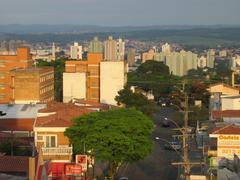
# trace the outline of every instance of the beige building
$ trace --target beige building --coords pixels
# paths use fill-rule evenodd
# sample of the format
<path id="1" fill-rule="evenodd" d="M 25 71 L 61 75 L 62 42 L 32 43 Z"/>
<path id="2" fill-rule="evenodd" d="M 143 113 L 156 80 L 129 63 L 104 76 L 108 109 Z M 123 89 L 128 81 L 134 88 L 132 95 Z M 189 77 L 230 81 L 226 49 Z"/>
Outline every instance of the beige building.
<path id="1" fill-rule="evenodd" d="M 199 68 L 203 68 L 207 66 L 207 61 L 206 57 L 202 56 L 199 58 L 198 57 L 197 64 Z"/>
<path id="2" fill-rule="evenodd" d="M 170 54 L 171 52 L 171 47 L 168 43 L 164 43 L 166 44 L 162 45 L 162 52 L 163 52 L 165 56 Z"/>
<path id="3" fill-rule="evenodd" d="M 211 94 L 218 93 L 225 95 L 239 95 L 239 89 L 233 87 L 222 83 L 218 83 L 218 84 L 211 85 L 208 89 L 208 90 Z"/>
<path id="4" fill-rule="evenodd" d="M 82 46 L 79 45 L 78 42 L 74 42 L 73 46 L 70 46 L 70 58 L 73 59 L 78 59 L 76 60 L 82 59 L 82 55 L 83 51 L 82 50 Z"/>
<path id="5" fill-rule="evenodd" d="M 43 67 L 41 68 L 34 68 L 20 69 L 12 70 L 11 73 L 12 80 L 11 82 L 11 86 L 13 90 L 12 97 L 13 102 L 19 104 L 37 103 L 39 102 L 44 103 L 49 102 L 54 100 L 54 71 L 52 67 Z"/>
<path id="6" fill-rule="evenodd" d="M 127 75 L 126 77 L 127 69 L 127 65 L 123 62 L 125 61 L 113 62 L 109 62 L 105 61 L 100 63 L 100 102 L 103 103 L 114 105 L 117 105 L 117 101 L 116 103 L 115 98 L 118 94 L 118 90 L 119 91 L 124 88 L 125 83 L 126 85 Z"/>
<path id="7" fill-rule="evenodd" d="M 104 60 L 107 61 L 119 61 L 124 60 L 125 48 L 125 43 L 122 39 L 114 40 L 112 36 L 109 36 L 108 41 L 107 39 L 104 43 Z"/>
<path id="8" fill-rule="evenodd" d="M 63 73 L 63 102 L 68 103 L 66 102 L 70 102 L 73 98 L 82 99 L 86 99 L 86 73 Z"/>
<path id="9" fill-rule="evenodd" d="M 155 54 L 155 53 L 154 49 L 150 49 L 149 51 L 142 54 L 142 63 L 146 62 L 148 60 L 154 60 Z"/>
<path id="10" fill-rule="evenodd" d="M 238 95 L 236 96 L 222 96 L 221 99 L 221 107 L 222 107 L 221 109 L 222 111 L 227 110 L 240 110 L 240 96 Z"/>

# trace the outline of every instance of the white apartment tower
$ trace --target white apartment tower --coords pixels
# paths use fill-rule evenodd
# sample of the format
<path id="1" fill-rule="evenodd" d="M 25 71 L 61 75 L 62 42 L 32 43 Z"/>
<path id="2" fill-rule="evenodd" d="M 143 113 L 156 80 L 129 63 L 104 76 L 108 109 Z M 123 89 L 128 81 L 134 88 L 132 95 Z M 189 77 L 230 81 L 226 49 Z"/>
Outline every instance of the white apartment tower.
<path id="1" fill-rule="evenodd" d="M 77 60 L 82 59 L 82 52 L 83 54 L 82 50 L 82 46 L 79 45 L 78 42 L 74 42 L 74 45 L 70 47 L 70 58 L 73 59 L 79 59 Z"/>

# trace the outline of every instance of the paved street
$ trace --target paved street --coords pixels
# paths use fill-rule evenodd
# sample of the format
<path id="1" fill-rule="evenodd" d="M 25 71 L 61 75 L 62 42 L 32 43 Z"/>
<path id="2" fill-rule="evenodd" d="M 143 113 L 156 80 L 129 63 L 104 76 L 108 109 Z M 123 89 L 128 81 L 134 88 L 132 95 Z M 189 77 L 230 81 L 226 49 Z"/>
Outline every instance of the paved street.
<path id="1" fill-rule="evenodd" d="M 180 160 L 180 158 L 178 154 L 174 151 L 165 150 L 164 147 L 164 142 L 160 141 L 156 141 L 155 145 L 154 146 L 152 154 L 147 157 L 143 160 L 133 164 L 129 165 L 124 169 L 123 167 L 120 173 L 120 174 L 127 177 L 131 180 L 173 180 L 177 179 L 178 172 L 178 168 L 171 165 L 171 162 Z M 171 141 L 172 135 L 177 132 L 175 132 L 171 130 L 171 128 L 175 128 L 173 124 L 172 126 L 172 123 L 170 128 L 165 128 L 161 126 L 161 121 L 162 121 L 164 117 L 169 117 L 172 112 L 173 114 L 174 110 L 170 108 L 165 108 L 162 110 L 156 115 L 155 120 L 156 125 L 152 138 L 155 139 L 155 137 L 160 137 L 167 140 Z"/>

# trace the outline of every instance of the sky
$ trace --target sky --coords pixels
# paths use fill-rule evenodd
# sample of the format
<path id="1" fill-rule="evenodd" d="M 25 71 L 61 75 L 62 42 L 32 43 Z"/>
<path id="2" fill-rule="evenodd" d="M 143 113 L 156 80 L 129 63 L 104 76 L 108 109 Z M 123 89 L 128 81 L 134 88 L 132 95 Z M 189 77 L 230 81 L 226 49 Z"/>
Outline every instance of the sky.
<path id="1" fill-rule="evenodd" d="M 88 25 L 117 26 L 134 26 L 157 25 L 215 25 L 219 24 L 226 25 L 240 25 L 240 0 L 1 0 L 0 7 L 0 25 L 7 24 L 65 24 Z"/>

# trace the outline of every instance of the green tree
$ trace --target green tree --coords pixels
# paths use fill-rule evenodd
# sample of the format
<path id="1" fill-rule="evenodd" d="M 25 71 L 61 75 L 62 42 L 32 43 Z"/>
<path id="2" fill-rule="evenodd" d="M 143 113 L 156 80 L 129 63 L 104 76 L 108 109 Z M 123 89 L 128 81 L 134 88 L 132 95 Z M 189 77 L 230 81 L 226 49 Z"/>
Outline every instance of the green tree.
<path id="1" fill-rule="evenodd" d="M 109 163 L 109 174 L 112 180 L 118 169 L 123 163 L 128 162 L 134 162 L 144 158 L 146 156 L 151 152 L 153 142 L 150 137 L 153 129 L 153 122 L 146 116 L 141 112 L 133 108 L 121 108 L 103 112 L 96 112 L 85 115 L 75 119 L 73 125 L 65 130 L 65 135 L 69 137 L 74 148 L 74 153 L 84 153 L 83 151 L 86 147 L 86 151 L 91 150 L 91 155 L 100 161 Z"/>
<path id="2" fill-rule="evenodd" d="M 140 93 L 136 92 L 134 92 L 127 87 L 125 87 L 125 88 L 119 91 L 117 97 L 116 95 L 115 99 L 118 103 L 120 106 L 120 104 L 124 104 L 127 108 L 131 107 L 135 107 L 136 109 L 141 111 L 145 114 L 151 116 L 156 110 L 156 106 L 153 102 L 148 100 L 147 97 Z"/>
<path id="3" fill-rule="evenodd" d="M 142 89 L 147 92 L 151 91 L 156 99 L 157 99 L 162 96 L 167 96 L 171 91 L 172 86 L 179 82 L 180 78 L 169 74 L 169 67 L 164 64 L 161 62 L 153 61 L 149 60 L 139 66 L 137 70 L 128 74 L 128 85 L 131 86 L 131 85 L 139 87 Z"/>

